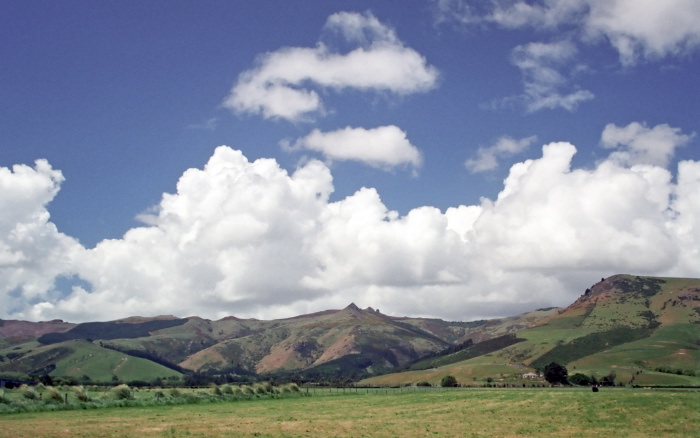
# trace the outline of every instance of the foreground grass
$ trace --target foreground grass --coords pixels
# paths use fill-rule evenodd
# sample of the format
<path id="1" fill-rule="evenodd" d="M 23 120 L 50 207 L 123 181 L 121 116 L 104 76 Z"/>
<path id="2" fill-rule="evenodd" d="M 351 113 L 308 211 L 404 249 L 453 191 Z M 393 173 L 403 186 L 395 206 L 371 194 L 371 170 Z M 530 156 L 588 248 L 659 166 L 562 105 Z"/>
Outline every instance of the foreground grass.
<path id="1" fill-rule="evenodd" d="M 0 419 L 0 437 L 127 437 L 135 436 L 200 437 L 234 436 L 243 437 L 423 437 L 431 435 L 453 437 L 524 436 L 579 437 L 680 437 L 699 436 L 700 412 L 700 393 L 619 389 L 604 389 L 597 393 L 581 389 L 458 389 L 447 391 L 401 392 L 353 392 L 289 399 L 267 399 L 203 405 L 163 406 L 3 415 Z"/>

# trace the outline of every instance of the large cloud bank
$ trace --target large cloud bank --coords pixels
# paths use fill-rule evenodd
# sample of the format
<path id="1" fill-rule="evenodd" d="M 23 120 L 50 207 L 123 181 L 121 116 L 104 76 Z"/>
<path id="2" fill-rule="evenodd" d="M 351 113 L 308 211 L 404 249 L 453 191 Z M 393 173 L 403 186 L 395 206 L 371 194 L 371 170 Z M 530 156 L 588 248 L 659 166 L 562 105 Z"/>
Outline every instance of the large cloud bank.
<path id="1" fill-rule="evenodd" d="M 218 147 L 204 168 L 187 170 L 179 179 L 176 193 L 164 195 L 154 214 L 141 216 L 145 225 L 128 231 L 122 239 L 106 240 L 89 250 L 56 229 L 49 217 L 48 206 L 63 181 L 62 174 L 40 159 L 33 168 L 23 165 L 0 169 L 0 293 L 6 305 L 0 312 L 2 318 L 90 320 L 161 314 L 274 318 L 344 306 L 351 302 L 381 309 L 384 313 L 434 316 L 460 320 L 509 314 L 549 305 L 567 305 L 595 280 L 617 272 L 699 277 L 700 228 L 700 161 L 683 161 L 671 172 L 663 165 L 665 161 L 647 152 L 655 145 L 667 153 L 687 142 L 689 137 L 665 125 L 649 128 L 637 123 L 625 127 L 607 126 L 600 142 L 614 151 L 592 169 L 571 169 L 571 160 L 577 149 L 567 142 L 544 145 L 541 157 L 517 163 L 511 169 L 497 200 L 483 199 L 479 205 L 459 205 L 444 211 L 428 206 L 417 208 L 402 217 L 385 206 L 376 190 L 367 187 L 337 202 L 328 201 L 334 187 L 328 166 L 318 161 L 308 161 L 290 175 L 271 158 L 249 162 L 242 153 L 225 146 Z M 72 288 L 58 287 L 72 279 Z"/>

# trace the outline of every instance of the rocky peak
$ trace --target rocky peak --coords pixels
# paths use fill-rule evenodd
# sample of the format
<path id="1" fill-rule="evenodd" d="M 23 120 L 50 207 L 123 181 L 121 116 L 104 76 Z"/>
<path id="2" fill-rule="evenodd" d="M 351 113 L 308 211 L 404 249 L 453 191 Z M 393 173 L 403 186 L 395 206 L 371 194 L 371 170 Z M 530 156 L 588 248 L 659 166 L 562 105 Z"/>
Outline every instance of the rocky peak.
<path id="1" fill-rule="evenodd" d="M 352 303 L 351 303 L 343 310 L 347 310 L 357 312 L 361 312 L 361 309 L 357 306 L 356 306 L 354 302 Z"/>

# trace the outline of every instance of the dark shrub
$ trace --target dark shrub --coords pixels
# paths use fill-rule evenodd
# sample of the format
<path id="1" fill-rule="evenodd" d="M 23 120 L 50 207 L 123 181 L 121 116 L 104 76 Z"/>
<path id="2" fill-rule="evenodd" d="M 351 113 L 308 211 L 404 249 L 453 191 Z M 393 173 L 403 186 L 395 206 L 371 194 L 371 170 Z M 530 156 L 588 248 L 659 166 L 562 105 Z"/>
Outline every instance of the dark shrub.
<path id="1" fill-rule="evenodd" d="M 568 380 L 571 384 L 581 386 L 589 386 L 594 383 L 592 379 L 590 379 L 592 378 L 581 373 L 575 373 L 575 374 L 569 377 Z"/>
<path id="2" fill-rule="evenodd" d="M 544 367 L 544 376 L 545 380 L 551 384 L 568 384 L 568 371 L 565 366 L 559 364 L 555 362 L 552 362 Z"/>
<path id="3" fill-rule="evenodd" d="M 456 378 L 453 376 L 449 375 L 443 377 L 440 385 L 443 387 L 456 387 L 458 386 L 458 382 Z"/>

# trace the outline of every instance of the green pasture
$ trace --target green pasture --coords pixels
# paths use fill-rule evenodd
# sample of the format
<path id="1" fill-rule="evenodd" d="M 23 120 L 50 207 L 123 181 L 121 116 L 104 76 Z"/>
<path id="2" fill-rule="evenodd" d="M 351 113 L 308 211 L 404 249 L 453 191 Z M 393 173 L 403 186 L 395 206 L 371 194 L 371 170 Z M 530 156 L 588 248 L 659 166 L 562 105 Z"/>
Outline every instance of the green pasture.
<path id="1" fill-rule="evenodd" d="M 506 363 L 490 354 L 455 364 L 431 369 L 388 374 L 365 379 L 359 382 L 360 385 L 385 386 L 393 386 L 414 385 L 419 382 L 427 382 L 434 386 L 438 386 L 444 376 L 453 375 L 461 386 L 483 386 L 488 378 L 492 379 L 493 383 L 506 383 L 520 385 L 525 382 L 521 377 L 523 373 L 528 373 L 529 369 L 519 367 L 513 364 Z M 528 380 L 529 384 L 534 383 Z"/>
<path id="2" fill-rule="evenodd" d="M 179 377 L 183 374 L 149 360 L 132 356 L 113 350 L 102 348 L 94 343 L 81 340 L 70 340 L 62 343 L 46 346 L 33 342 L 23 344 L 1 351 L 6 356 L 10 353 L 22 354 L 20 361 L 26 362 L 29 369 L 36 369 L 47 360 L 47 355 L 56 367 L 49 372 L 50 376 L 71 376 L 79 378 L 85 375 L 89 376 L 92 381 L 101 382 L 111 382 L 114 376 L 123 381 L 151 381 L 157 378 L 165 379 L 172 376 Z M 0 369 L 7 373 L 3 366 L 9 369 L 14 365 L 8 361 L 0 363 Z"/>
<path id="3" fill-rule="evenodd" d="M 700 326 L 693 324 L 675 324 L 670 326 L 660 327 L 649 337 L 610 348 L 595 354 L 572 362 L 569 367 L 570 374 L 575 371 L 593 375 L 595 371 L 607 373 L 611 370 L 617 372 L 620 382 L 642 385 L 646 384 L 667 385 L 700 385 L 700 352 L 696 343 L 700 336 Z M 654 372 L 657 367 L 662 367 L 681 370 L 694 373 L 697 377 Z"/>
<path id="4" fill-rule="evenodd" d="M 88 375 L 97 381 L 110 381 L 114 376 L 123 381 L 131 381 L 135 380 L 150 381 L 159 377 L 164 379 L 171 376 L 181 376 L 181 374 L 173 370 L 145 359 L 131 356 L 112 350 L 106 350 L 88 342 L 72 342 L 72 347 L 74 352 L 69 356 L 57 362 L 57 366 L 52 375 L 62 376 L 66 375 L 75 376 Z"/>
<path id="5" fill-rule="evenodd" d="M 255 399 L 244 401 L 183 405 L 165 405 L 0 415 L 0 437 L 92 437 L 99 436 L 122 437 L 144 436 L 177 437 L 215 437 L 222 436 L 255 437 L 486 437 L 683 437 L 699 436 L 700 412 L 700 392 L 602 388 L 597 394 L 588 389 L 457 389 L 331 390 L 319 388 L 308 397 Z"/>

